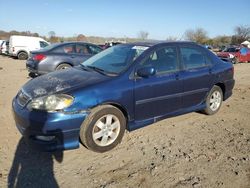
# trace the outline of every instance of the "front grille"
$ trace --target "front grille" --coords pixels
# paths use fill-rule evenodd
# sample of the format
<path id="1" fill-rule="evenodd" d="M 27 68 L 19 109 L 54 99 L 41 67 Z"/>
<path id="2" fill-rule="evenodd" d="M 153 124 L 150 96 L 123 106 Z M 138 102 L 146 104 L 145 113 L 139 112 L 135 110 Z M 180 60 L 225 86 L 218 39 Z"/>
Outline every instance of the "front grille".
<path id="1" fill-rule="evenodd" d="M 25 106 L 31 98 L 24 92 L 22 90 L 18 93 L 17 100 L 18 104 L 22 106 Z"/>

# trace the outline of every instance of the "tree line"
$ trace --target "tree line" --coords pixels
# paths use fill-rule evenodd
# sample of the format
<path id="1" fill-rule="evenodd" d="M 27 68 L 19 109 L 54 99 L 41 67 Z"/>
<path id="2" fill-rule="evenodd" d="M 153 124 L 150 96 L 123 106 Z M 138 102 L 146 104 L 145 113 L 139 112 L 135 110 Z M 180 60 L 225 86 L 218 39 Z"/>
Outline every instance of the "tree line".
<path id="1" fill-rule="evenodd" d="M 212 45 L 213 46 L 232 45 L 238 45 L 247 40 L 250 40 L 250 27 L 248 26 L 239 25 L 234 28 L 234 34 L 230 36 L 225 35 L 217 36 L 213 38 L 208 37 L 208 33 L 205 29 L 201 28 L 192 29 L 186 30 L 183 36 L 184 40 L 186 40 L 196 42 L 200 44 Z M 174 37 L 171 37 L 166 40 L 178 40 L 178 38 Z"/>
<path id="2" fill-rule="evenodd" d="M 212 38 L 209 37 L 208 33 L 205 29 L 201 28 L 191 29 L 186 30 L 181 38 L 176 37 L 174 36 L 170 36 L 166 38 L 167 41 L 186 40 L 196 42 L 200 44 L 212 45 L 213 46 L 234 45 L 238 45 L 246 40 L 250 40 L 250 26 L 239 25 L 234 28 L 234 34 L 230 36 L 224 35 L 217 36 Z M 19 35 L 30 36 L 41 37 L 48 41 L 52 43 L 68 41 L 84 41 L 93 43 L 102 44 L 108 41 L 115 40 L 121 40 L 129 42 L 142 41 L 148 40 L 149 36 L 149 32 L 142 30 L 137 33 L 137 38 L 133 38 L 125 37 L 121 38 L 109 37 L 85 36 L 84 34 L 78 34 L 71 37 L 61 37 L 56 35 L 55 31 L 48 32 L 48 36 L 41 36 L 37 33 L 33 33 L 29 31 L 24 31 L 20 32 L 15 30 L 8 32 L 0 30 L 0 39 L 8 39 L 12 35 Z"/>

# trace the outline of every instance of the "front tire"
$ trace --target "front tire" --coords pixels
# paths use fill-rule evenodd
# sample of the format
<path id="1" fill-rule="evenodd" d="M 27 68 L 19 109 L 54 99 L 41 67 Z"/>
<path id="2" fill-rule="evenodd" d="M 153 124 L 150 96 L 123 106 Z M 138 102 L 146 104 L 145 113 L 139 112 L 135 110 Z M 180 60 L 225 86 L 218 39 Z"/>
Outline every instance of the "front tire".
<path id="1" fill-rule="evenodd" d="M 222 104 L 223 99 L 223 95 L 222 91 L 220 87 L 215 85 L 211 90 L 208 95 L 206 99 L 206 107 L 203 111 L 204 113 L 208 115 L 212 115 L 218 112 Z"/>
<path id="2" fill-rule="evenodd" d="M 104 152 L 108 151 L 112 149 L 118 144 L 120 143 L 124 134 L 126 126 L 126 119 L 121 111 L 115 107 L 111 105 L 104 105 L 94 108 L 85 120 L 81 126 L 80 131 L 80 138 L 84 146 L 93 151 L 98 152 Z"/>

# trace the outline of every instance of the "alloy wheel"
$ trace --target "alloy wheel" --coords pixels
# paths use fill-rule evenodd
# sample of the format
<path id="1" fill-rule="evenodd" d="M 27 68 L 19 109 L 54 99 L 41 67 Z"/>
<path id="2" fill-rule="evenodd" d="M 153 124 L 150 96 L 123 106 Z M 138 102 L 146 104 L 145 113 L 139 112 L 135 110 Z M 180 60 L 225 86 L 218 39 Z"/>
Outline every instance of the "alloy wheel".
<path id="1" fill-rule="evenodd" d="M 112 114 L 109 114 L 105 115 L 96 121 L 95 125 L 94 125 L 92 133 L 92 137 L 95 143 L 99 146 L 107 146 L 111 144 L 116 140 L 119 135 L 120 129 L 120 122 L 118 118 L 114 115 Z"/>
<path id="2" fill-rule="evenodd" d="M 216 90 L 216 91 L 213 92 L 210 98 L 210 108 L 212 111 L 216 111 L 220 106 L 221 105 L 222 97 L 220 92 Z"/>

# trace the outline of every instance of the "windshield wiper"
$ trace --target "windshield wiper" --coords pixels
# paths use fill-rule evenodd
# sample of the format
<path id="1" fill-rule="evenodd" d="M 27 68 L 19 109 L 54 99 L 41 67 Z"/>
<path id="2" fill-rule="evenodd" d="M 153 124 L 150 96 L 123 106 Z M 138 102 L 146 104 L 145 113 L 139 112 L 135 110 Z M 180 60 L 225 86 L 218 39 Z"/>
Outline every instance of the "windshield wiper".
<path id="1" fill-rule="evenodd" d="M 117 74 L 118 73 L 110 72 L 106 71 L 98 67 L 92 66 L 91 67 L 90 65 L 85 67 L 89 68 L 95 70 L 95 71 L 105 75 L 116 76 Z"/>
<path id="2" fill-rule="evenodd" d="M 87 66 L 82 64 L 80 64 L 81 68 L 87 71 L 93 70 L 101 74 L 106 75 L 113 76 L 117 76 L 118 74 L 114 72 L 109 72 L 97 67 L 88 65 Z"/>
<path id="3" fill-rule="evenodd" d="M 94 70 L 98 72 L 103 73 L 106 71 L 102 69 L 94 66 L 86 66 L 86 67 Z"/>
<path id="4" fill-rule="evenodd" d="M 86 66 L 82 64 L 80 64 L 81 68 L 87 71 L 89 71 L 89 68 Z"/>

